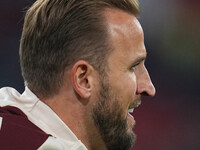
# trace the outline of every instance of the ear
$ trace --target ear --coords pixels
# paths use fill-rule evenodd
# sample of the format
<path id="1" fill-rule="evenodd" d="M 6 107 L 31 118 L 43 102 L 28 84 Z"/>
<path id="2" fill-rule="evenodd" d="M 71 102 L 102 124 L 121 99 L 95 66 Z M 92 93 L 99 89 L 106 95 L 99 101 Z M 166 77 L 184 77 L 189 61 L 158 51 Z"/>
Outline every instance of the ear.
<path id="1" fill-rule="evenodd" d="M 80 97 L 84 99 L 88 99 L 91 95 L 92 83 L 92 75 L 93 67 L 85 61 L 81 60 L 77 62 L 76 62 L 73 67 L 71 73 L 72 84 L 74 88 L 74 89 Z"/>

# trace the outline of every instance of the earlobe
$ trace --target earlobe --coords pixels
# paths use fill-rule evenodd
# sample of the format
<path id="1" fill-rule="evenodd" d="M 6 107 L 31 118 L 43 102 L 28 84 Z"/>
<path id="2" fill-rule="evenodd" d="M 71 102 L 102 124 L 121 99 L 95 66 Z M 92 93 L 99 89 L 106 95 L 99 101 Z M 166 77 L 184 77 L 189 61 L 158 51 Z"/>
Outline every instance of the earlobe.
<path id="1" fill-rule="evenodd" d="M 90 97 L 91 93 L 91 83 L 90 79 L 91 73 L 91 68 L 89 64 L 85 61 L 79 61 L 77 62 L 76 62 L 72 69 L 71 76 L 72 82 L 74 89 L 80 97 L 84 99 L 88 99 Z"/>

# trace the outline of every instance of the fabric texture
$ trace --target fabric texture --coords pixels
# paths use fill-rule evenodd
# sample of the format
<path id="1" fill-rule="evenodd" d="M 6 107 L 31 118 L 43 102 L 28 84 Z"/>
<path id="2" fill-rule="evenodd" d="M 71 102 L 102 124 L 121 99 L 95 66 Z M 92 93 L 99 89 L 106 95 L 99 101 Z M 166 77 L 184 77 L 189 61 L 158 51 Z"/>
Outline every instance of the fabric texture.
<path id="1" fill-rule="evenodd" d="M 6 106 L 4 107 L 0 107 L 0 115 L 2 119 L 2 123 L 0 133 L 0 149 L 5 150 L 15 150 L 13 149 L 20 150 L 35 150 L 39 148 L 47 139 L 49 135 L 44 132 L 32 123 L 31 123 L 23 112 L 19 109 L 15 107 L 10 106 Z"/>
<path id="2" fill-rule="evenodd" d="M 35 95 L 26 87 L 24 92 L 22 94 L 18 93 L 15 89 L 7 87 L 0 89 L 0 146 L 2 150 L 1 144 L 9 146 L 13 145 L 17 145 L 27 146 L 29 150 L 35 149 L 44 150 L 88 150 L 84 145 L 68 127 L 56 114 L 50 107 L 45 104 Z M 23 148 L 19 148 L 15 147 L 14 150 L 18 149 L 23 150 Z M 12 150 L 12 147 L 8 149 Z M 7 139 L 5 140 L 1 140 L 2 139 Z"/>

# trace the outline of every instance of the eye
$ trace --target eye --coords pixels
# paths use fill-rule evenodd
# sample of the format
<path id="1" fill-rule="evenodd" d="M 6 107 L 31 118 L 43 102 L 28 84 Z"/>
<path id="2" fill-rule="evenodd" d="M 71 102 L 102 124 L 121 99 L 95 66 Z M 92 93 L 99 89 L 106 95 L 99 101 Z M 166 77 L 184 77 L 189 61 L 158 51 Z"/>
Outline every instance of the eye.
<path id="1" fill-rule="evenodd" d="M 135 71 L 139 65 L 141 63 L 139 62 L 137 63 L 130 67 L 132 68 L 129 68 L 133 71 Z"/>

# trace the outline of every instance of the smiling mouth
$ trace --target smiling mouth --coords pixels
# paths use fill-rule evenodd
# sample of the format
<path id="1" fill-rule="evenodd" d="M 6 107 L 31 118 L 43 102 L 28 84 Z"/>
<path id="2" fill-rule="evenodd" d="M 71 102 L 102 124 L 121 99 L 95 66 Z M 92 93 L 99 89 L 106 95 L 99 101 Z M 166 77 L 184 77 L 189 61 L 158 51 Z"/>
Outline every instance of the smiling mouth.
<path id="1" fill-rule="evenodd" d="M 135 108 L 139 107 L 141 104 L 141 100 L 140 99 L 136 101 L 129 106 L 128 112 L 128 116 L 130 116 L 134 121 L 133 113 Z"/>

